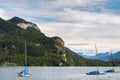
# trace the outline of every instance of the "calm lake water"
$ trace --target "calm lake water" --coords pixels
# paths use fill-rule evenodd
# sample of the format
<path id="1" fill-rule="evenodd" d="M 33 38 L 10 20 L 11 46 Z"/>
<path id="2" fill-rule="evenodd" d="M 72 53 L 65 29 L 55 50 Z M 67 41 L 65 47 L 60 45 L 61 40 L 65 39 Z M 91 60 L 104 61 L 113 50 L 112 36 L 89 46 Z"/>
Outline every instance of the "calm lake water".
<path id="1" fill-rule="evenodd" d="M 103 75 L 96 76 L 94 75 L 86 75 L 85 73 L 92 70 L 96 70 L 96 67 L 29 67 L 29 69 L 32 74 L 32 76 L 28 77 L 18 77 L 17 73 L 21 71 L 24 67 L 0 67 L 0 80 L 120 80 L 120 73 L 111 73 Z M 112 69 L 109 67 L 99 67 L 100 71 L 104 71 L 108 69 Z M 120 71 L 120 67 L 116 67 L 115 69 L 116 71 Z"/>

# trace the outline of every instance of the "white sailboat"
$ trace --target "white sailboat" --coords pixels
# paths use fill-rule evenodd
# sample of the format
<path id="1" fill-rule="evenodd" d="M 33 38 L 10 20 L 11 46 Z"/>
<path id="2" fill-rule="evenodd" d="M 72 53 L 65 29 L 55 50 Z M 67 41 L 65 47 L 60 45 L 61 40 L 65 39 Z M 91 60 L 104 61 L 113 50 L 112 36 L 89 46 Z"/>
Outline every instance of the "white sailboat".
<path id="1" fill-rule="evenodd" d="M 104 73 L 105 72 L 100 72 L 98 66 L 98 59 L 97 62 L 97 70 L 88 72 L 85 74 L 90 75 L 103 75 Z M 97 47 L 95 43 L 95 49 L 97 55 Z"/>
<path id="2" fill-rule="evenodd" d="M 25 68 L 20 72 L 18 74 L 19 77 L 27 77 L 31 76 L 31 73 L 30 75 L 27 63 L 27 53 L 26 42 L 25 45 Z"/>

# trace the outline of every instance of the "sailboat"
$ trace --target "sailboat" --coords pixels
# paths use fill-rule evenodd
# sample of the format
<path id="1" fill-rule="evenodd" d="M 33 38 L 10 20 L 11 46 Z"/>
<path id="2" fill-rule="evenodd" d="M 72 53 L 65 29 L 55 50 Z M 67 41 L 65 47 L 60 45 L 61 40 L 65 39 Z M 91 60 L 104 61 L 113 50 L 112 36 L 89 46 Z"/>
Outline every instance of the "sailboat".
<path id="1" fill-rule="evenodd" d="M 25 45 L 25 68 L 20 72 L 18 74 L 19 77 L 27 77 L 31 76 L 31 73 L 30 75 L 27 63 L 27 53 L 26 42 Z"/>
<path id="2" fill-rule="evenodd" d="M 97 70 L 88 72 L 85 74 L 90 75 L 103 75 L 104 73 L 105 72 L 100 72 L 98 66 L 98 59 L 97 62 Z M 95 43 L 95 49 L 97 55 L 97 47 Z"/>
<path id="3" fill-rule="evenodd" d="M 111 52 L 111 56 L 110 54 L 112 63 L 112 69 L 106 70 L 105 73 L 114 73 L 115 72 L 114 67 L 115 66 L 113 61 L 112 50 Z"/>

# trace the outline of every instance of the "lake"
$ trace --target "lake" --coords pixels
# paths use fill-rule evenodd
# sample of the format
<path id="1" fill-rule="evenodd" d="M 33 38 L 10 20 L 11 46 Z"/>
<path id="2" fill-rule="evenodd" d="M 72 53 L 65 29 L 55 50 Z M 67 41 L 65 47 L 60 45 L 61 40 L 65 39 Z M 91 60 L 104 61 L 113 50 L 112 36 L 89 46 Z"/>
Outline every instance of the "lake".
<path id="1" fill-rule="evenodd" d="M 96 70 L 96 67 L 29 67 L 29 69 L 32 74 L 32 76 L 28 77 L 18 77 L 18 74 L 17 73 L 21 71 L 24 67 L 0 67 L 0 80 L 120 80 L 120 73 L 108 73 L 104 75 L 98 75 L 100 76 L 96 75 L 97 76 L 93 75 L 86 75 L 85 73 L 89 71 Z M 108 69 L 111 69 L 111 67 L 99 67 L 100 71 L 104 71 Z M 116 72 L 117 71 L 120 71 L 120 67 L 115 67 Z"/>

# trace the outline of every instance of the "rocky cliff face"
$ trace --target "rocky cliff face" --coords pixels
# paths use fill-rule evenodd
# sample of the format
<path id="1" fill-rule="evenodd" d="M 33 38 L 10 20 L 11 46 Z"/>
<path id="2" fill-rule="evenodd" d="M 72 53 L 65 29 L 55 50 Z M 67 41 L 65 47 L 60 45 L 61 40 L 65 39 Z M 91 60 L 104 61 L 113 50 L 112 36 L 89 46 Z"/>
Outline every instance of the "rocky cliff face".
<path id="1" fill-rule="evenodd" d="M 66 62 L 67 62 L 65 49 L 64 45 L 64 41 L 60 38 L 58 37 L 54 37 L 53 40 L 57 43 L 54 45 L 57 50 L 57 55 L 58 53 L 60 57 Z M 62 64 L 61 62 L 60 64 Z"/>
<path id="2" fill-rule="evenodd" d="M 41 30 L 37 27 L 38 26 L 32 23 L 19 23 L 16 25 L 25 30 L 30 27 L 33 28 L 34 28 L 39 31 Z"/>
<path id="3" fill-rule="evenodd" d="M 37 31 L 38 32 L 40 32 L 40 30 L 37 25 L 31 22 L 29 22 L 21 18 L 17 17 L 13 17 L 12 19 L 8 20 L 10 22 L 23 29 L 26 30 L 29 28 L 31 28 Z"/>

